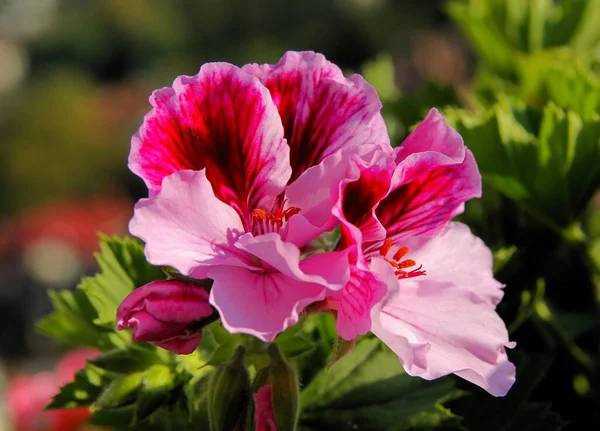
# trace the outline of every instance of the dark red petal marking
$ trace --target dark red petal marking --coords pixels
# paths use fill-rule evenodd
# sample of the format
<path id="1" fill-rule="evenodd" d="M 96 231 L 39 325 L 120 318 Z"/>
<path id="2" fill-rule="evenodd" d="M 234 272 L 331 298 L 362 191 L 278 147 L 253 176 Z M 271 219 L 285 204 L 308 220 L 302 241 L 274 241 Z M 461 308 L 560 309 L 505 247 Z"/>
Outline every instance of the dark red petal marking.
<path id="1" fill-rule="evenodd" d="M 409 183 L 400 185 L 389 193 L 381 202 L 375 212 L 378 218 L 387 231 L 387 236 L 397 243 L 399 239 L 425 234 L 433 234 L 446 225 L 452 217 L 461 212 L 464 202 L 480 194 L 480 177 L 475 162 L 471 153 L 467 150 L 464 162 L 451 165 L 439 166 L 424 172 Z"/>
<path id="2" fill-rule="evenodd" d="M 302 172 L 318 163 L 341 148 L 351 145 L 366 145 L 372 143 L 379 143 L 389 147 L 389 140 L 385 126 L 380 114 L 381 104 L 374 88 L 357 75 L 346 80 L 339 68 L 326 60 L 324 56 L 310 52 L 289 52 L 275 65 L 246 65 L 243 70 L 260 78 L 269 90 L 281 116 L 286 138 L 290 147 L 290 158 L 293 172 L 290 179 L 290 183 L 300 176 Z"/>
<path id="3" fill-rule="evenodd" d="M 182 76 L 175 81 L 173 88 L 167 88 L 156 91 L 150 100 L 154 108 L 145 118 L 144 123 L 133 139 L 130 157 L 130 169 L 144 179 L 153 195 L 159 191 L 164 177 L 180 170 L 187 169 L 199 170 L 206 167 L 206 174 L 218 198 L 236 209 L 247 224 L 252 209 L 261 203 L 271 205 L 273 199 L 284 187 L 290 175 L 289 149 L 283 138 L 283 130 L 278 113 L 266 88 L 255 78 L 250 76 L 237 67 L 224 63 L 211 63 L 203 66 L 198 74 L 192 77 Z"/>

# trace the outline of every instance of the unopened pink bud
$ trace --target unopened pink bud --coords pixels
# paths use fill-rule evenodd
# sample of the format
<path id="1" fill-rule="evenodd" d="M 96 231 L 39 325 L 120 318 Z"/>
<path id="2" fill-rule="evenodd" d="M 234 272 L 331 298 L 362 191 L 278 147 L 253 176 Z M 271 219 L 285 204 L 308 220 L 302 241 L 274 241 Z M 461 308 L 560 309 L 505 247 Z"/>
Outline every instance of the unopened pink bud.
<path id="1" fill-rule="evenodd" d="M 151 282 L 134 290 L 123 300 L 117 311 L 117 329 L 132 328 L 132 340 L 140 342 L 149 342 L 163 348 L 179 354 L 190 354 L 195 350 L 201 339 L 201 332 L 190 327 L 202 319 L 210 316 L 214 312 L 208 301 L 208 293 L 203 289 L 193 284 L 175 280 L 164 280 Z"/>
<path id="2" fill-rule="evenodd" d="M 254 419 L 257 431 L 278 431 L 275 415 L 273 410 L 272 395 L 272 389 L 270 385 L 262 386 L 254 395 L 255 411 Z"/>

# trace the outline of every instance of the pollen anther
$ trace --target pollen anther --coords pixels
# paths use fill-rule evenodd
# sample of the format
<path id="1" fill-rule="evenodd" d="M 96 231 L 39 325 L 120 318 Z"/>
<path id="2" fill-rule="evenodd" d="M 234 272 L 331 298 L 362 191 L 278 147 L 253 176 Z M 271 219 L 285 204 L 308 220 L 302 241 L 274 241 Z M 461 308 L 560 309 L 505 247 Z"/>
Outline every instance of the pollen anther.
<path id="1" fill-rule="evenodd" d="M 388 258 L 387 256 L 393 244 L 392 240 L 388 238 L 384 242 L 379 251 L 380 254 L 388 264 L 389 264 L 395 269 L 394 273 L 399 279 L 417 277 L 415 276 L 426 275 L 426 271 L 421 269 L 422 265 L 417 268 L 410 270 L 406 270 L 417 265 L 417 263 L 412 259 L 401 260 L 409 253 L 409 248 L 405 246 L 400 247 L 393 255 L 392 259 Z"/>

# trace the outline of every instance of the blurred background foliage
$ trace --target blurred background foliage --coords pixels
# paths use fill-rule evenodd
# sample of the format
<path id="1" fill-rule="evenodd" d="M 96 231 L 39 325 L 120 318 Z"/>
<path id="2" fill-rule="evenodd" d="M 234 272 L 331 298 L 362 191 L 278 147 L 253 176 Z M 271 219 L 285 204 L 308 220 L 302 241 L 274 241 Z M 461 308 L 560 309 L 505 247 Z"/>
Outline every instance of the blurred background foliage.
<path id="1" fill-rule="evenodd" d="M 507 285 L 499 310 L 518 346 L 510 355 L 518 367 L 517 384 L 506 399 L 499 400 L 458 381 L 458 390 L 450 377 L 425 389 L 381 368 L 381 379 L 397 382 L 398 393 L 388 394 L 395 410 L 406 405 L 403 429 L 541 430 L 600 428 L 600 115 L 600 0 L 308 0 L 288 2 L 277 0 L 181 0 L 170 2 L 135 0 L 0 0 L 0 275 L 0 350 L 7 374 L 43 368 L 55 353 L 51 343 L 33 332 L 33 321 L 50 310 L 46 290 L 56 288 L 55 305 L 69 296 L 80 276 L 98 270 L 91 253 L 98 248 L 96 232 L 125 234 L 134 201 L 144 195 L 144 185 L 125 167 L 130 139 L 148 108 L 147 97 L 153 89 L 169 85 L 178 74 L 193 74 L 207 61 L 228 61 L 239 65 L 249 62 L 275 62 L 287 50 L 315 49 L 349 72 L 361 72 L 379 91 L 392 141 L 397 146 L 431 107 L 439 107 L 463 136 L 468 147 L 474 152 L 484 179 L 484 198 L 468 203 L 463 219 L 494 251 L 497 278 Z M 326 423 L 332 429 L 345 429 L 322 403 L 310 398 L 309 390 L 304 426 Z M 389 364 L 385 353 L 363 342 L 358 353 L 343 360 Z M 43 321 L 42 331 L 61 339 L 60 325 L 78 320 L 77 312 L 66 319 L 60 312 Z M 402 391 L 429 390 L 427 414 L 412 410 Z M 307 320 L 306 334 L 330 347 L 326 323 Z M 134 349 L 123 340 L 101 338 L 91 326 L 87 334 L 102 348 Z M 327 392 L 325 378 L 314 377 L 318 366 L 306 366 L 297 361 L 303 379 Z M 193 365 L 160 359 L 181 372 L 168 390 L 170 400 Z M 340 421 L 360 423 L 360 409 L 338 402 Z M 91 343 L 63 336 L 66 347 Z M 281 348 L 288 354 L 299 346 L 285 339 Z M 201 376 L 185 387 L 188 392 L 201 383 Z M 397 429 L 383 425 L 366 429 Z M 95 391 L 106 383 L 97 379 Z M 142 347 L 133 356 L 147 354 Z"/>

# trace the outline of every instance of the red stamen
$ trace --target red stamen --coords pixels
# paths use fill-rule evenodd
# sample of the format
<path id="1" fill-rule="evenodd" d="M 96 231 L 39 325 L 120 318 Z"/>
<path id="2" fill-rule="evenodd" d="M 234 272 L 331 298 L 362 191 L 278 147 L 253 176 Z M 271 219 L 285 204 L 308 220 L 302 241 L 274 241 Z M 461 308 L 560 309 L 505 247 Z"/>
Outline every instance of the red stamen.
<path id="1" fill-rule="evenodd" d="M 393 259 L 397 261 L 398 261 L 407 254 L 409 250 L 408 247 L 404 246 L 402 247 L 400 247 L 393 256 Z"/>
<path id="2" fill-rule="evenodd" d="M 392 239 L 387 238 L 381 247 L 379 252 L 386 262 L 389 264 L 395 269 L 394 274 L 400 279 L 409 278 L 426 275 L 425 270 L 422 270 L 422 264 L 417 268 L 410 270 L 405 270 L 417 265 L 413 259 L 400 260 L 408 254 L 409 248 L 405 246 L 400 247 L 394 254 L 392 260 L 386 257 L 393 245 Z"/>
<path id="3" fill-rule="evenodd" d="M 386 256 L 393 245 L 393 244 L 392 240 L 388 238 L 388 239 L 385 240 L 383 245 L 380 250 L 380 255 L 384 257 Z"/>
<path id="4" fill-rule="evenodd" d="M 284 222 L 289 220 L 294 215 L 299 213 L 300 209 L 296 207 L 291 207 L 284 210 L 285 201 L 281 204 L 275 204 L 270 212 L 262 209 L 254 209 L 252 212 L 252 219 L 253 223 L 252 232 L 256 235 L 262 234 L 264 233 L 278 231 L 283 226 Z"/>

